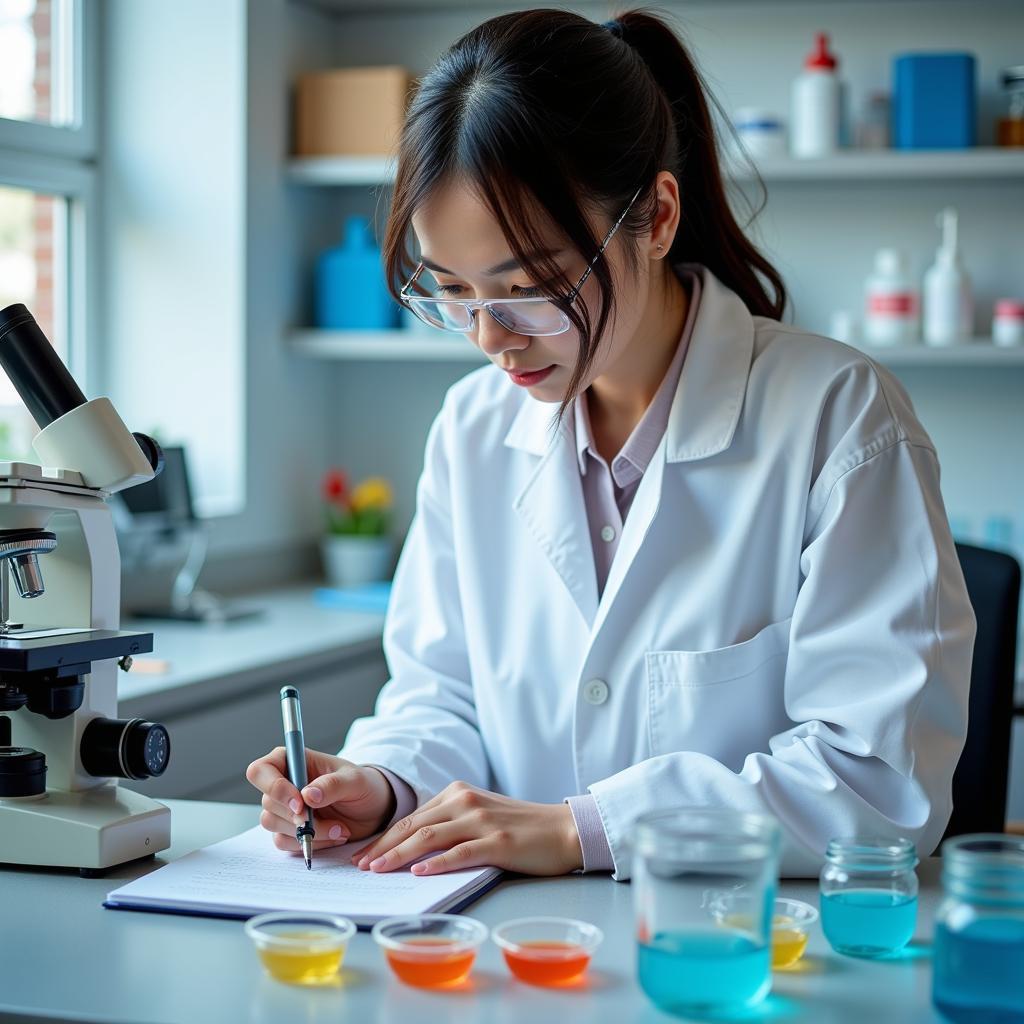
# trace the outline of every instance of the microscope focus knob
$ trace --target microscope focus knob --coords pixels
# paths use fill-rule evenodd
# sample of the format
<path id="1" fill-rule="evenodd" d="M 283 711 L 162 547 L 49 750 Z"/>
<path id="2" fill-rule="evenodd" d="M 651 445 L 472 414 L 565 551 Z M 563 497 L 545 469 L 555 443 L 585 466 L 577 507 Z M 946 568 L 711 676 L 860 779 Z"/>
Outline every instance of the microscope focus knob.
<path id="1" fill-rule="evenodd" d="M 88 723 L 81 740 L 81 758 L 84 769 L 91 775 L 98 777 L 117 777 L 135 780 L 161 775 L 169 763 L 170 743 L 168 732 L 163 725 L 139 719 L 128 720 L 97 718 Z"/>

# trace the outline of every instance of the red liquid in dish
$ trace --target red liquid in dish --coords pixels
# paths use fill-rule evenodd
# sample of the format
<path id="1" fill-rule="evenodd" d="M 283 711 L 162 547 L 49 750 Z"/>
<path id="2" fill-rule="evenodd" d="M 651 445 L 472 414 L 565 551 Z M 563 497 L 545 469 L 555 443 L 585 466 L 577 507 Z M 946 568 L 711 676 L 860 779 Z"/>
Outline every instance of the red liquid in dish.
<path id="1" fill-rule="evenodd" d="M 575 980 L 587 970 L 591 957 L 583 948 L 573 943 L 553 941 L 529 941 L 518 944 L 517 950 L 503 950 L 505 959 L 512 972 L 523 981 L 538 985 L 560 985 Z"/>

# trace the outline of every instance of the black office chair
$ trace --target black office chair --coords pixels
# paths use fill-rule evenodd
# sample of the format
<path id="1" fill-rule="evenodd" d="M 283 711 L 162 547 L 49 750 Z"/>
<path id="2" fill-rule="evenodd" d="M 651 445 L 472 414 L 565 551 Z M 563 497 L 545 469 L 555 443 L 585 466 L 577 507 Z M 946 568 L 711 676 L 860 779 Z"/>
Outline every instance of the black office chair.
<path id="1" fill-rule="evenodd" d="M 968 731 L 965 746 L 952 780 L 953 812 L 944 837 L 980 832 L 1003 832 L 1005 827 L 1016 665 L 1016 654 L 1021 578 L 1021 567 L 1013 555 L 960 543 L 955 545 L 978 626 L 970 682 Z"/>

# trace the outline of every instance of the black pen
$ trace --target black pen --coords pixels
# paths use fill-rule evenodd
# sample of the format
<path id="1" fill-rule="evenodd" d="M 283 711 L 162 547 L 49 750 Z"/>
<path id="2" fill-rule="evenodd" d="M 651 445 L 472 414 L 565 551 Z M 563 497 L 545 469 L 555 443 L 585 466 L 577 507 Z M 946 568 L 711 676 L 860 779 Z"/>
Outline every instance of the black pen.
<path id="1" fill-rule="evenodd" d="M 290 780 L 300 793 L 307 783 L 305 756 L 305 749 L 298 689 L 293 686 L 284 686 L 280 692 L 288 773 Z M 312 842 L 315 835 L 312 810 L 306 806 L 306 822 L 297 828 L 296 839 L 301 848 L 307 869 L 311 869 Z"/>

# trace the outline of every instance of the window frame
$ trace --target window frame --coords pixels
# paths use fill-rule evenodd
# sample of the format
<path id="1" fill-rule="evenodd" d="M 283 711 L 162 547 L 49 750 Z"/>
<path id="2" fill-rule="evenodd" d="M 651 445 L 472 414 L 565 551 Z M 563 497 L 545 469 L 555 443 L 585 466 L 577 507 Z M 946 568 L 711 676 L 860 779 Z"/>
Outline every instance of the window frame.
<path id="1" fill-rule="evenodd" d="M 101 351 L 95 341 L 100 335 L 100 311 L 97 296 L 99 258 L 97 156 L 98 47 L 99 31 L 96 3 L 85 0 L 66 0 L 71 12 L 73 77 L 78 123 L 65 126 L 0 118 L 0 185 L 54 195 L 68 200 L 64 277 L 66 286 L 68 368 L 86 395 L 101 377 Z"/>

